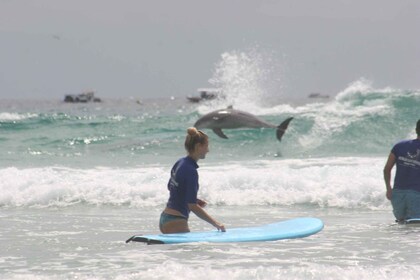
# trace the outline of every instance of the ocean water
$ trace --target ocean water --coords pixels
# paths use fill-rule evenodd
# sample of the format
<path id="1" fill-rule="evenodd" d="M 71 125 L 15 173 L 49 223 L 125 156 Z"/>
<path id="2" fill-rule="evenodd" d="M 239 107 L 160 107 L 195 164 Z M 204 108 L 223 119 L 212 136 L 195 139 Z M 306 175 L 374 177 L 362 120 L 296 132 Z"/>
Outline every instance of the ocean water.
<path id="1" fill-rule="evenodd" d="M 395 225 L 390 204 L 386 199 L 382 170 L 391 147 L 398 140 L 415 137 L 414 126 L 420 115 L 420 92 L 415 90 L 375 89 L 367 81 L 361 80 L 348 86 L 341 92 L 327 99 L 289 98 L 265 98 L 264 94 L 241 94 L 232 88 L 224 99 L 191 105 L 185 98 L 137 99 L 106 99 L 103 103 L 67 104 L 59 100 L 0 100 L 0 279 L 337 279 L 417 279 L 420 269 L 419 227 Z M 282 141 L 278 143 L 273 129 L 247 129 L 225 130 L 228 140 L 218 138 L 211 130 L 205 130 L 210 137 L 210 152 L 205 160 L 199 162 L 200 196 L 209 202 L 207 211 L 229 228 L 258 225 L 296 217 L 309 216 L 321 218 L 325 224 L 323 231 L 307 238 L 269 242 L 221 244 L 188 244 L 149 246 L 138 243 L 124 243 L 131 235 L 158 232 L 158 219 L 168 197 L 166 187 L 171 166 L 180 157 L 186 155 L 183 146 L 186 129 L 205 113 L 230 105 L 250 112 L 278 125 L 287 117 L 294 117 Z M 193 216 L 190 220 L 191 230 L 211 230 L 211 226 Z M 257 93 L 258 86 L 250 90 Z M 219 73 L 219 81 L 225 77 Z"/>

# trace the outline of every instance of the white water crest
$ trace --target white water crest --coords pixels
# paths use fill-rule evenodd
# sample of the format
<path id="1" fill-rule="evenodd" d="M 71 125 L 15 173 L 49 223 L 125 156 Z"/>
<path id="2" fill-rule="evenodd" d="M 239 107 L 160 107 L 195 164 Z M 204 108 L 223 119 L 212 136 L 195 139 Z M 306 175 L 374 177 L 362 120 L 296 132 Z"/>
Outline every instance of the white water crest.
<path id="1" fill-rule="evenodd" d="M 226 163 L 222 166 L 214 164 L 203 164 L 200 168 L 200 195 L 214 205 L 246 206 L 259 205 L 312 205 L 318 207 L 330 207 L 372 209 L 389 209 L 390 206 L 384 195 L 384 186 L 380 175 L 385 158 L 336 158 L 332 157 L 315 159 L 295 159 L 272 161 L 255 161 L 251 163 L 237 162 Z M 146 166 L 133 169 L 97 168 L 87 170 L 51 167 L 26 169 L 8 168 L 0 169 L 0 207 L 65 207 L 77 204 L 140 207 L 160 206 L 166 201 L 168 194 L 166 188 L 170 166 Z"/>
<path id="2" fill-rule="evenodd" d="M 0 123 L 3 122 L 18 121 L 27 119 L 34 118 L 38 116 L 37 114 L 28 113 L 24 113 L 6 112 L 0 112 Z"/>

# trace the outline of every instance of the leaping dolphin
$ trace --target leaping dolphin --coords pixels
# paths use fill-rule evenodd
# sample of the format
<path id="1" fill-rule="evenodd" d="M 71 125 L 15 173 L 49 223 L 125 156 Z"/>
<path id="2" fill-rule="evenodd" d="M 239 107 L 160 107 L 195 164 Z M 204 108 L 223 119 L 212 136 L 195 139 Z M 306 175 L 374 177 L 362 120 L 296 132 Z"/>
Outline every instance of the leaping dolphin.
<path id="1" fill-rule="evenodd" d="M 230 105 L 227 109 L 223 109 L 212 112 L 205 115 L 196 121 L 194 125 L 197 129 L 208 128 L 212 129 L 220 138 L 228 139 L 228 137 L 223 133 L 222 129 L 246 128 L 276 128 L 276 135 L 278 140 L 280 141 L 288 126 L 293 117 L 288 118 L 284 121 L 278 126 L 267 122 L 249 113 L 242 111 L 233 109 Z"/>

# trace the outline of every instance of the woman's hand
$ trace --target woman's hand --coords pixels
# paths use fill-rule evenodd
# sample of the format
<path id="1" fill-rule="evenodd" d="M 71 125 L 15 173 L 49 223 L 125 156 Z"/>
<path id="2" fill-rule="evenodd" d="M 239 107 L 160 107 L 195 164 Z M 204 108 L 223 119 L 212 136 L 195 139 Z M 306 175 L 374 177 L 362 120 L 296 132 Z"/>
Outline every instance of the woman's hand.
<path id="1" fill-rule="evenodd" d="M 226 232 L 225 226 L 222 224 L 217 222 L 215 226 L 217 229 L 223 232 Z"/>
<path id="2" fill-rule="evenodd" d="M 196 203 L 189 203 L 188 205 L 190 210 L 200 218 L 206 221 L 215 227 L 219 230 L 223 232 L 227 231 L 226 230 L 224 225 L 218 222 L 209 215 L 202 207 L 199 203 L 206 205 L 206 202 L 201 200 L 197 199 Z"/>

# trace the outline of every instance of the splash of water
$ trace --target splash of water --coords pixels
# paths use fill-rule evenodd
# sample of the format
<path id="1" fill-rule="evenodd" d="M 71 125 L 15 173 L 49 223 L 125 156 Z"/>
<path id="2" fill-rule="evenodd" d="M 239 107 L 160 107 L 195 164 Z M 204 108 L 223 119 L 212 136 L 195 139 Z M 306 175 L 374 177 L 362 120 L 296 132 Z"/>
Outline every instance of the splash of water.
<path id="1" fill-rule="evenodd" d="M 209 82 L 213 86 L 221 89 L 223 93 L 221 97 L 214 102 L 202 106 L 200 110 L 207 111 L 216 108 L 226 107 L 230 105 L 243 110 L 253 111 L 254 109 L 263 107 L 275 98 L 281 95 L 284 87 L 284 74 L 283 76 L 284 69 L 283 64 L 276 60 L 278 56 L 273 52 L 262 50 L 258 46 L 245 51 L 237 50 L 223 53 L 219 62 L 216 63 L 213 75 Z"/>

